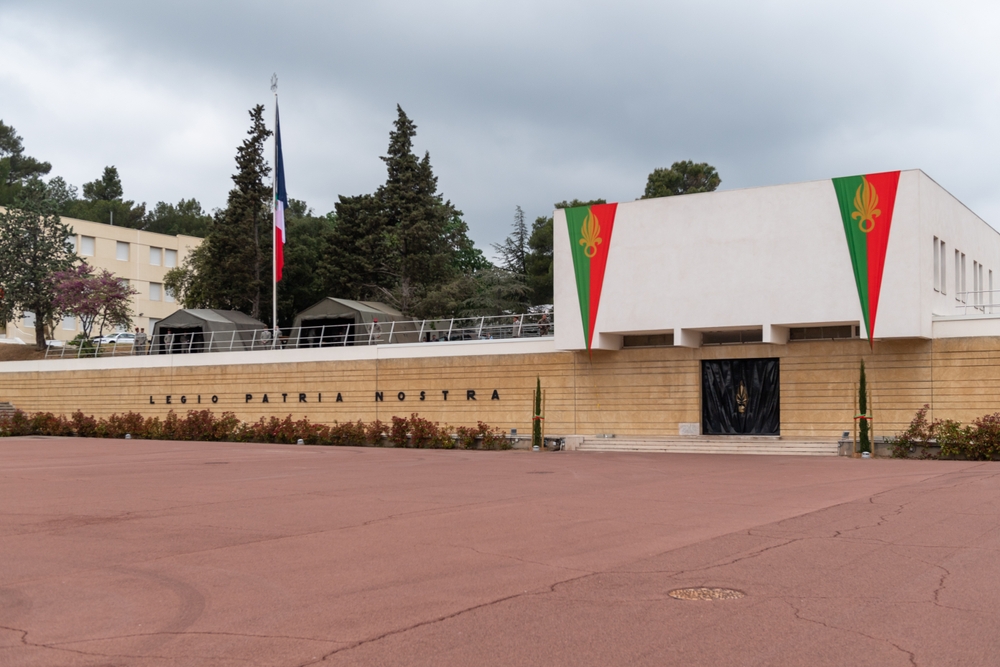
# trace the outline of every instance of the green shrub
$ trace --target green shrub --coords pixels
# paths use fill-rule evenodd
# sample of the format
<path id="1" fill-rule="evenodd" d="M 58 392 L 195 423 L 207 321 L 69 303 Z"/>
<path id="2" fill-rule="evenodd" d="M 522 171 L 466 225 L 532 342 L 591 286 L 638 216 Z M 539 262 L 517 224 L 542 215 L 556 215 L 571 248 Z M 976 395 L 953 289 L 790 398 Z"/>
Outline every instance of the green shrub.
<path id="1" fill-rule="evenodd" d="M 36 435 L 119 438 L 127 434 L 136 439 L 249 442 L 295 444 L 300 440 L 309 445 L 380 446 L 388 430 L 382 421 L 335 423 L 331 426 L 310 422 L 306 417 L 294 422 L 290 415 L 282 419 L 276 417 L 262 418 L 255 422 L 242 422 L 230 411 L 216 417 L 210 410 L 190 411 L 183 418 L 171 410 L 162 421 L 157 417 L 144 418 L 141 414 L 130 412 L 97 419 L 76 410 L 69 419 L 49 413 L 26 414 L 20 410 L 0 418 L 0 437 Z M 388 431 L 389 443 L 396 447 L 487 449 L 510 449 L 506 433 L 492 428 L 480 421 L 476 427 L 457 427 L 454 439 L 449 428 L 421 417 L 414 413 L 408 418 L 394 417 Z"/>

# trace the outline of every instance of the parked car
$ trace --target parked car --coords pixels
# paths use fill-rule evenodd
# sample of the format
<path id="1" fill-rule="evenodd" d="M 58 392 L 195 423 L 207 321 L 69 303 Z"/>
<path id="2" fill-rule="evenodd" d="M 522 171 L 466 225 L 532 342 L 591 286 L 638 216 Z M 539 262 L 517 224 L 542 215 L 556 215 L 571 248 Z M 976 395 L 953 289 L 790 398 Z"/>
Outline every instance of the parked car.
<path id="1" fill-rule="evenodd" d="M 96 344 L 108 345 L 109 344 L 124 344 L 133 345 L 135 338 L 135 334 L 131 332 L 124 332 L 120 333 L 114 333 L 92 338 L 92 342 Z"/>

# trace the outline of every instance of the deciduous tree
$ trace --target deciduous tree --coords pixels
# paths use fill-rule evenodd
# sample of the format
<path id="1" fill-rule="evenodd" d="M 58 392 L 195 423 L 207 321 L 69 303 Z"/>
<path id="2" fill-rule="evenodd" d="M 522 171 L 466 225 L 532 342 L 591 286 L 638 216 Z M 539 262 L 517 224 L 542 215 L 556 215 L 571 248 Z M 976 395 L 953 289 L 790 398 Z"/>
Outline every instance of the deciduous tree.
<path id="1" fill-rule="evenodd" d="M 35 314 L 35 336 L 38 349 L 45 349 L 45 329 L 60 314 L 55 302 L 56 290 L 50 278 L 56 272 L 70 269 L 77 260 L 67 239 L 72 230 L 60 221 L 55 204 L 48 196 L 46 185 L 36 178 L 27 181 L 10 207 L 0 213 L 0 285 L 4 288 L 5 296 L 0 302 L 0 320 L 10 321 L 28 311 Z"/>
<path id="2" fill-rule="evenodd" d="M 139 293 L 124 280 L 104 269 L 95 274 L 92 267 L 84 262 L 71 269 L 54 273 L 51 277 L 55 293 L 54 305 L 59 312 L 80 318 L 83 335 L 90 339 L 95 323 L 98 327 L 98 335 L 103 336 L 105 326 L 118 326 L 128 329 L 132 324 L 132 297 Z"/>

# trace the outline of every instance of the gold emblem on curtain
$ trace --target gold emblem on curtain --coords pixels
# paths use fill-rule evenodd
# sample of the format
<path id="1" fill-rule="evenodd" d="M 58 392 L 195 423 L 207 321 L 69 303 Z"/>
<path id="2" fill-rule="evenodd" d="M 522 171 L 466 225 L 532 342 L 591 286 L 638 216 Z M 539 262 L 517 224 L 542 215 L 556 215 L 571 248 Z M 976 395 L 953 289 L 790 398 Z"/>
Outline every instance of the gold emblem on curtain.
<path id="1" fill-rule="evenodd" d="M 880 209 L 876 208 L 878 205 L 878 196 L 876 190 L 865 177 L 862 177 L 863 183 L 857 190 L 854 200 L 854 205 L 855 211 L 851 214 L 851 218 L 859 220 L 859 230 L 867 234 L 873 230 L 875 226 L 875 218 L 881 215 Z"/>
<path id="2" fill-rule="evenodd" d="M 588 212 L 581 228 L 581 238 L 578 242 L 585 247 L 584 251 L 587 258 L 593 258 L 597 252 L 596 246 L 602 242 L 600 236 L 601 230 L 598 219 L 592 213 Z"/>
<path id="3" fill-rule="evenodd" d="M 748 403 L 749 398 L 745 383 L 741 380 L 736 396 L 736 400 L 738 412 L 741 414 L 745 413 Z"/>

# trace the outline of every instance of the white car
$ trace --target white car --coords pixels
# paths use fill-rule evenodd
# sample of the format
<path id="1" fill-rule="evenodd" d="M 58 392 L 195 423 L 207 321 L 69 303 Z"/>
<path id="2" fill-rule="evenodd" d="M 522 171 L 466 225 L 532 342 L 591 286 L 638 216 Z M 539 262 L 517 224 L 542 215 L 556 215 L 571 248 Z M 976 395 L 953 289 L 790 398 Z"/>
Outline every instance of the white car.
<path id="1" fill-rule="evenodd" d="M 131 332 L 118 333 L 108 334 L 102 337 L 93 337 L 92 342 L 104 345 L 113 344 L 134 344 L 135 334 Z"/>

